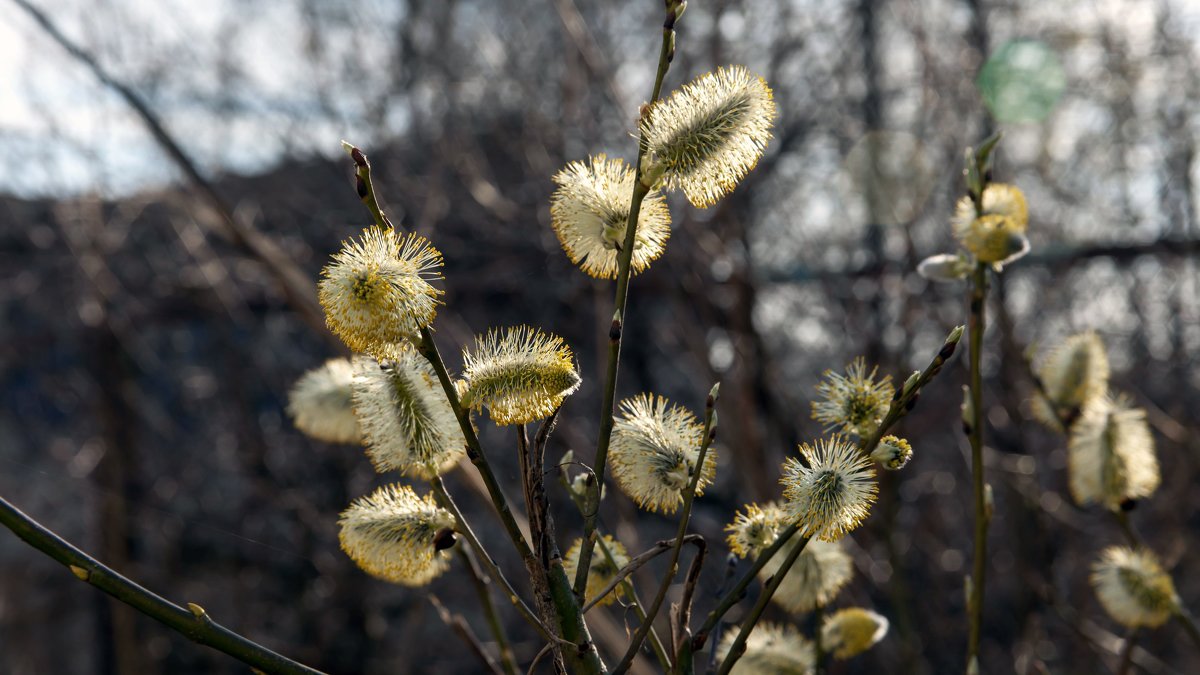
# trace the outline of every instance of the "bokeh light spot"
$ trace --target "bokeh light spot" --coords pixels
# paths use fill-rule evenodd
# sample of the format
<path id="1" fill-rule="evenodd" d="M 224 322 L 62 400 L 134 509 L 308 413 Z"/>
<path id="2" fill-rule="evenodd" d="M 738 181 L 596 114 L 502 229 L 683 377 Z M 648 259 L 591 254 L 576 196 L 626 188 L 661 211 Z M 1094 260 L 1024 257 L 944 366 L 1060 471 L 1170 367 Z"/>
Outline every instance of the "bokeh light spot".
<path id="1" fill-rule="evenodd" d="M 1062 96 L 1066 81 L 1065 74 L 1057 54 L 1043 43 L 1032 40 L 1014 40 L 1003 45 L 987 60 L 977 79 L 977 85 L 986 105 L 996 120 L 1003 123 L 1026 122 L 1040 122 L 1051 112 Z"/>

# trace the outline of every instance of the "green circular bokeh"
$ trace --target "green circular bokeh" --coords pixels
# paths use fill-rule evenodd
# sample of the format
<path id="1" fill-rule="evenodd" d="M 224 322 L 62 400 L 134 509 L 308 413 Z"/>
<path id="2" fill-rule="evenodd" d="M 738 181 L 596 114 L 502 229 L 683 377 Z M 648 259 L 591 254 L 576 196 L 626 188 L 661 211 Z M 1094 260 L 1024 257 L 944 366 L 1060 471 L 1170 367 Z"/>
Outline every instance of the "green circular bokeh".
<path id="1" fill-rule="evenodd" d="M 985 103 L 995 119 L 1000 122 L 1040 122 L 1051 112 L 1063 94 L 1066 80 L 1064 71 L 1056 53 L 1043 43 L 1032 40 L 1014 40 L 1003 45 L 987 60 L 976 81 Z"/>

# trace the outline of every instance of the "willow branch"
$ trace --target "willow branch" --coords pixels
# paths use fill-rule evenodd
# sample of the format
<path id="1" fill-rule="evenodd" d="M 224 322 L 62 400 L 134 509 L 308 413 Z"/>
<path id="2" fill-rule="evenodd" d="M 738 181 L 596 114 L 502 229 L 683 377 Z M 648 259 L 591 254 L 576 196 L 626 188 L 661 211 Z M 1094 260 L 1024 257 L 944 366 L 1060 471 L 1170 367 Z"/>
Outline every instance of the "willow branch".
<path id="1" fill-rule="evenodd" d="M 651 188 L 643 183 L 643 161 L 645 154 L 644 133 L 639 139 L 634 186 L 624 240 L 618 254 L 618 270 L 614 303 L 615 311 L 609 334 L 609 343 L 596 455 L 594 466 L 597 486 L 603 486 L 612 431 L 618 369 L 624 323 L 627 312 L 628 292 L 631 270 L 631 263 L 641 205 Z M 675 36 L 674 25 L 679 7 L 675 1 L 668 0 L 656 77 L 650 101 L 651 106 L 660 98 L 663 81 L 673 58 Z M 576 596 L 583 597 L 589 573 L 596 536 L 596 514 L 585 514 L 584 531 L 579 564 L 573 587 Z"/>
<path id="2" fill-rule="evenodd" d="M 283 292 L 289 303 L 318 334 L 338 348 L 343 347 L 325 327 L 323 311 L 317 301 L 312 282 L 308 276 L 276 242 L 236 216 L 229 204 L 219 193 L 213 183 L 202 175 L 197 164 L 176 140 L 146 100 L 130 86 L 111 74 L 94 56 L 66 36 L 46 13 L 26 0 L 12 0 L 36 22 L 47 35 L 74 58 L 89 69 L 97 81 L 117 94 L 142 122 L 156 143 L 220 219 L 234 243 L 264 264 Z"/>
<path id="3" fill-rule="evenodd" d="M 191 641 L 216 649 L 265 673 L 314 675 L 320 672 L 283 656 L 215 622 L 199 605 L 188 603 L 188 609 L 184 609 L 141 586 L 81 551 L 0 497 L 0 522 L 31 546 L 69 568 L 76 577 L 185 636 Z"/>
<path id="4" fill-rule="evenodd" d="M 945 363 L 952 357 L 963 334 L 963 326 L 958 326 L 950 332 L 938 352 L 923 371 L 910 384 L 907 380 L 898 390 L 883 421 L 874 434 L 860 444 L 860 451 L 869 455 L 888 431 L 914 408 L 921 392 L 941 371 Z M 799 526 L 793 523 L 780 533 L 775 541 L 758 556 L 749 570 L 723 595 L 715 608 L 708 614 L 704 623 L 696 632 L 695 637 L 678 651 L 677 663 L 691 658 L 691 654 L 702 649 L 708 638 L 726 612 L 744 598 L 746 589 L 765 566 L 799 530 Z"/>

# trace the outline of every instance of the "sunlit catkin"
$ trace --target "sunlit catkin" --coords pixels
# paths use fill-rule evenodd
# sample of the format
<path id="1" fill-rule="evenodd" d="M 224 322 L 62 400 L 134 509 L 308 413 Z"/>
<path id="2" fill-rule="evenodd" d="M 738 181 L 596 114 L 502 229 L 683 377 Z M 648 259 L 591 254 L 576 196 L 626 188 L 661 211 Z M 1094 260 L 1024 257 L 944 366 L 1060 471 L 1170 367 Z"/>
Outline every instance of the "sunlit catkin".
<path id="1" fill-rule="evenodd" d="M 812 415 L 814 419 L 827 425 L 826 431 L 836 429 L 865 438 L 870 436 L 882 421 L 890 405 L 894 391 L 889 375 L 876 380 L 877 369 L 873 367 L 868 374 L 864 360 L 860 356 L 847 365 L 845 375 L 828 369 L 825 373 L 823 381 L 816 386 L 820 399 L 812 402 Z"/>
<path id="2" fill-rule="evenodd" d="M 1074 500 L 1079 504 L 1098 503 L 1113 511 L 1120 509 L 1123 501 L 1149 497 L 1159 486 L 1160 476 L 1153 437 L 1142 409 L 1130 407 L 1128 399 L 1124 397 L 1111 398 L 1106 396 L 1089 404 L 1071 430 L 1068 447 L 1069 486 Z"/>
<path id="3" fill-rule="evenodd" d="M 410 347 L 398 347 L 389 351 L 382 361 L 364 355 L 355 358 L 354 400 L 369 458 L 379 472 L 398 471 L 404 474 L 427 479 L 451 469 L 465 453 L 466 442 L 456 417 L 431 365 Z"/>
<path id="4" fill-rule="evenodd" d="M 1028 241 L 1025 236 L 1028 222 L 1028 212 L 1025 197 L 1019 188 L 1009 184 L 991 183 L 984 189 L 981 200 L 982 212 L 977 214 L 973 199 L 964 196 L 957 204 L 952 223 L 953 233 L 962 245 L 981 262 L 1004 264 L 1022 256 L 1028 251 Z"/>
<path id="5" fill-rule="evenodd" d="M 309 436 L 328 442 L 357 444 L 361 439 L 361 432 L 353 407 L 351 382 L 353 377 L 353 369 L 349 360 L 342 358 L 328 360 L 324 365 L 308 371 L 296 381 L 289 394 L 288 410 L 297 428 Z"/>
<path id="6" fill-rule="evenodd" d="M 381 579 L 407 586 L 421 586 L 440 575 L 448 566 L 448 554 L 443 550 L 443 542 L 453 539 L 445 535 L 455 526 L 451 514 L 437 506 L 431 496 L 419 497 L 409 486 L 389 485 L 380 488 L 369 496 L 358 499 L 342 513 L 339 521 L 341 547 L 363 570 Z"/>
<path id="7" fill-rule="evenodd" d="M 736 514 L 733 521 L 724 530 L 729 533 L 726 540 L 731 551 L 740 558 L 754 559 L 775 542 L 781 532 L 787 525 L 783 511 L 775 503 L 769 503 L 764 506 L 749 504 Z"/>
<path id="8" fill-rule="evenodd" d="M 747 637 L 744 653 L 731 670 L 731 675 L 810 675 L 815 667 L 815 653 L 813 645 L 795 627 L 761 622 L 755 626 Z M 719 657 L 724 660 L 736 638 L 738 631 L 732 630 L 726 632 L 717 650 Z"/>
<path id="9" fill-rule="evenodd" d="M 602 537 L 603 546 L 597 545 L 590 563 L 590 571 L 585 592 L 585 602 L 591 602 L 611 583 L 620 569 L 629 563 L 628 552 L 622 544 L 607 534 Z M 574 578 L 578 568 L 582 545 L 582 538 L 578 538 L 573 544 L 563 559 L 563 563 L 567 578 Z M 596 604 L 603 606 L 614 602 L 623 594 L 619 585 Z M 613 557 L 610 561 L 604 549 Z"/>
<path id="10" fill-rule="evenodd" d="M 1037 418 L 1052 429 L 1063 430 L 1063 420 L 1071 421 L 1078 416 L 1086 405 L 1105 396 L 1108 387 L 1109 365 L 1103 342 L 1096 333 L 1089 331 L 1070 336 L 1045 356 L 1036 368 L 1036 373 L 1041 382 L 1044 395 L 1036 398 L 1033 404 L 1033 410 Z"/>
<path id="11" fill-rule="evenodd" d="M 840 542 L 827 542 L 815 539 L 811 539 L 781 582 L 772 600 L 788 611 L 794 613 L 804 613 L 829 604 L 849 582 L 853 575 L 852 561 Z M 804 540 L 798 536 L 788 541 L 777 554 L 766 563 L 758 575 L 764 581 L 776 573 L 790 552 Z"/>
<path id="12" fill-rule="evenodd" d="M 821 628 L 822 646 L 837 659 L 847 659 L 864 652 L 880 641 L 887 633 L 890 624 L 886 617 L 863 608 L 853 607 L 840 610 L 826 617 Z"/>
<path id="13" fill-rule="evenodd" d="M 572 262 L 594 278 L 616 279 L 618 272 L 618 253 L 625 239 L 632 192 L 636 178 L 634 169 L 619 159 L 609 159 L 604 155 L 598 155 L 585 162 L 571 162 L 553 178 L 557 187 L 551 198 L 551 223 L 562 247 Z M 641 203 L 631 260 L 632 273 L 640 272 L 663 253 L 670 231 L 670 215 L 665 199 L 659 192 L 652 190 Z"/>
<path id="14" fill-rule="evenodd" d="M 883 437 L 871 454 L 871 458 L 886 469 L 891 470 L 900 470 L 911 460 L 913 453 L 911 446 L 906 440 L 893 435 Z"/>
<path id="15" fill-rule="evenodd" d="M 424 238 L 414 234 L 402 235 L 389 228 L 371 227 L 364 230 L 360 238 L 347 241 L 324 270 L 318 285 L 319 300 L 325 310 L 327 326 L 355 352 L 375 354 L 383 352 L 392 344 L 415 338 L 420 329 L 433 322 L 440 293 L 428 281 L 442 278 L 437 270 L 442 264 L 441 254 Z"/>
<path id="16" fill-rule="evenodd" d="M 871 460 L 842 437 L 835 436 L 828 439 L 822 439 L 811 445 L 805 443 L 799 448 L 807 463 L 790 457 L 784 464 L 784 474 L 780 481 L 784 488 L 785 503 L 783 507 L 788 516 L 800 524 L 806 534 L 827 541 L 835 541 L 858 526 L 869 514 L 878 492 Z"/>
<path id="17" fill-rule="evenodd" d="M 643 116 L 640 127 L 653 162 L 665 169 L 664 180 L 669 189 L 682 189 L 690 202 L 700 208 L 713 205 L 732 190 L 758 162 L 770 137 L 775 111 L 771 90 L 763 79 L 751 74 L 743 66 L 731 66 L 700 76 L 649 108 Z"/>
<path id="18" fill-rule="evenodd" d="M 671 404 L 666 399 L 646 393 L 620 402 L 621 414 L 615 420 L 609 452 L 609 461 L 618 487 L 641 507 L 654 512 L 674 513 L 683 500 L 683 492 L 690 482 L 696 470 L 704 428 L 688 410 Z M 716 468 L 716 453 L 713 447 L 707 451 L 696 488 L 697 496 L 714 480 Z"/>
<path id="19" fill-rule="evenodd" d="M 1145 549 L 1137 550 L 1120 546 L 1114 546 L 1105 550 L 1092 568 L 1091 582 L 1101 603 L 1114 620 L 1130 628 L 1142 626 L 1155 627 L 1162 625 L 1179 609 L 1179 600 L 1170 576 L 1164 572 L 1153 553 Z"/>
<path id="20" fill-rule="evenodd" d="M 463 352 L 464 363 L 462 379 L 457 386 L 464 406 L 479 409 L 486 406 L 490 416 L 497 425 L 524 424 L 548 417 L 560 406 L 563 400 L 577 389 L 581 381 L 575 366 L 571 350 L 561 338 L 528 326 L 491 330 L 484 336 L 476 336 L 474 350 Z"/>

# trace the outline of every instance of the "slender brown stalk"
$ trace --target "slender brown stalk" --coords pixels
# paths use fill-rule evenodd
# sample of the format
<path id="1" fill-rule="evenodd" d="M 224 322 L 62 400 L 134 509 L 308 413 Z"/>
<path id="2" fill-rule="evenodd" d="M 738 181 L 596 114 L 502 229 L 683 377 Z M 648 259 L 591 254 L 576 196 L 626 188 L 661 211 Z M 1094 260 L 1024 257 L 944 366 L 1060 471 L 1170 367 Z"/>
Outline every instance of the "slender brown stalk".
<path id="1" fill-rule="evenodd" d="M 620 586 L 635 614 L 640 622 L 646 622 L 647 616 L 643 604 L 630 577 L 626 576 L 620 580 Z M 657 659 L 664 672 L 670 669 L 670 657 L 656 631 L 652 628 L 647 638 L 647 642 L 651 645 Z M 608 544 L 604 541 L 603 536 L 599 536 L 596 544 L 610 565 L 616 568 L 616 561 Z M 586 613 L 587 609 L 582 610 Z"/>
<path id="2" fill-rule="evenodd" d="M 467 539 L 467 541 L 478 554 L 479 558 L 491 576 L 502 584 L 512 603 L 529 624 L 535 628 L 542 637 L 552 643 L 557 643 L 560 639 L 554 632 L 542 623 L 537 614 L 524 603 L 510 583 L 500 570 L 494 560 L 483 547 L 478 538 L 446 489 L 441 477 L 435 475 L 429 481 L 434 494 L 440 505 L 449 511 L 456 521 L 456 531 Z"/>
<path id="3" fill-rule="evenodd" d="M 429 593 L 428 598 L 435 609 L 443 623 L 458 635 L 492 675 L 506 675 L 495 661 L 461 615 L 454 615 L 445 606 L 436 595 Z M 508 673 L 507 675 L 515 675 L 515 673 Z"/>
<path id="4" fill-rule="evenodd" d="M 319 675 L 319 671 L 289 659 L 215 622 L 199 605 L 188 603 L 188 609 L 179 606 L 148 590 L 89 556 L 0 497 L 0 522 L 28 544 L 69 568 L 76 577 L 178 632 L 193 642 L 216 649 L 265 673 L 278 673 L 286 675 Z"/>
<path id="5" fill-rule="evenodd" d="M 967 654 L 967 668 L 977 661 L 982 629 L 982 625 L 987 553 L 986 541 L 989 517 L 986 501 L 986 488 L 983 459 L 983 411 L 981 361 L 983 336 L 986 325 L 985 303 L 988 286 L 987 265 L 978 262 L 972 277 L 972 287 L 970 299 L 969 340 L 969 390 L 970 404 L 964 424 L 971 448 L 972 464 L 972 480 L 974 496 L 974 550 L 973 565 L 968 602 L 969 624 L 969 636 Z"/>
<path id="6" fill-rule="evenodd" d="M 509 675 L 517 675 L 518 670 L 512 649 L 490 591 L 491 579 L 480 567 L 469 549 L 463 546 L 458 546 L 458 552 L 471 579 L 490 630 L 497 644 L 503 672 Z"/>
<path id="7" fill-rule="evenodd" d="M 805 535 L 789 553 L 778 570 L 770 577 L 746 619 L 742 623 L 738 633 L 718 671 L 718 675 L 727 675 L 736 663 L 745 652 L 748 636 L 761 617 L 770 599 L 774 594 L 794 564 L 805 549 L 810 538 Z"/>
<path id="8" fill-rule="evenodd" d="M 624 240 L 618 255 L 618 270 L 614 303 L 615 311 L 609 334 L 609 345 L 594 471 L 597 486 L 603 486 L 612 431 L 618 370 L 624 321 L 627 316 L 628 291 L 631 271 L 631 263 L 641 205 L 651 188 L 643 183 L 643 162 L 645 155 L 645 139 L 639 137 L 636 175 Z M 675 36 L 674 25 L 682 3 L 668 0 L 656 77 L 650 101 L 651 105 L 659 99 L 664 79 L 673 57 Z M 581 548 L 579 565 L 572 590 L 581 598 L 585 590 L 595 543 L 597 522 L 595 513 L 585 514 L 583 543 Z"/>
<path id="9" fill-rule="evenodd" d="M 1136 645 L 1138 634 L 1137 628 L 1131 628 L 1126 635 L 1120 652 L 1119 665 L 1114 675 L 1128 675 L 1132 665 L 1132 655 Z"/>

